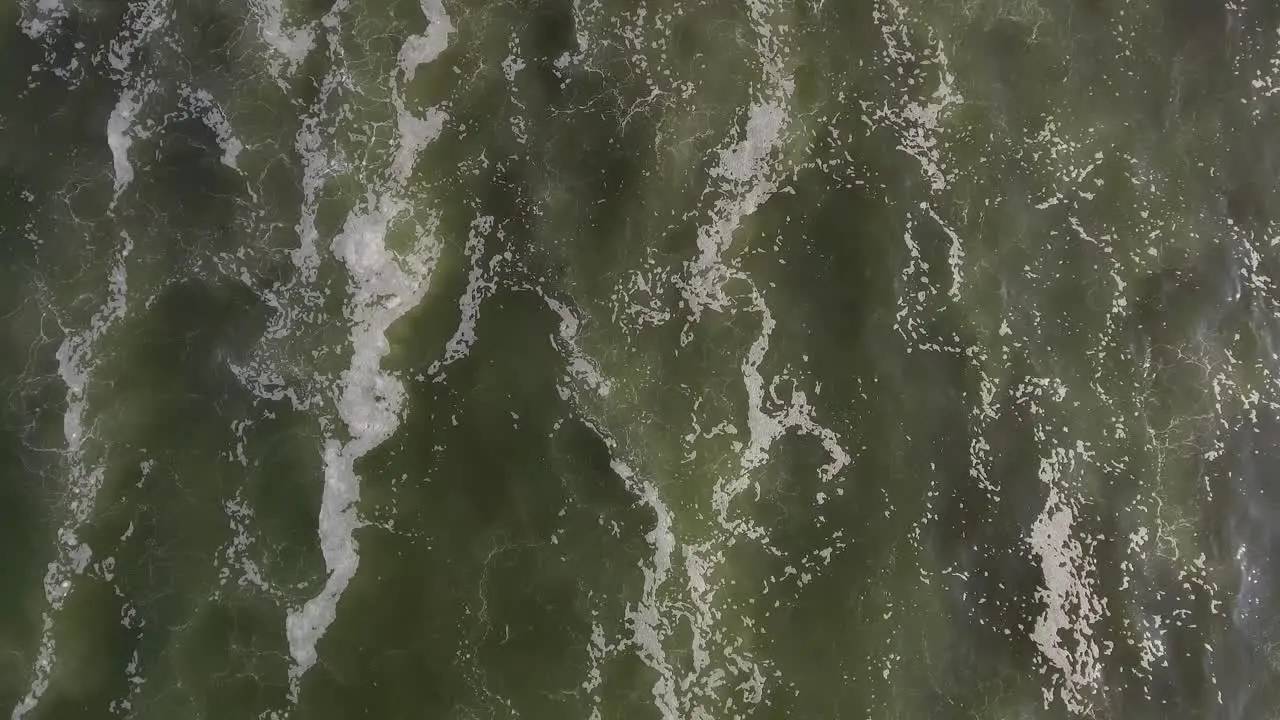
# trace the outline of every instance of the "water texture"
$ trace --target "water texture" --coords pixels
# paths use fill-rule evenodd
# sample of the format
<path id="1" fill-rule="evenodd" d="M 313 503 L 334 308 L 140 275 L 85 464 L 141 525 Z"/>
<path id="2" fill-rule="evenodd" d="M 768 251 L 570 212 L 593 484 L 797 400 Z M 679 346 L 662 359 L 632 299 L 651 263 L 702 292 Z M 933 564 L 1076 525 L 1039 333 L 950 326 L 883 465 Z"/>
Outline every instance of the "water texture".
<path id="1" fill-rule="evenodd" d="M 1207 0 L 1 0 L 0 50 L 0 704 L 14 720 L 645 719 L 1260 719 L 1280 717 L 1280 270 L 1280 10 L 1272 2 Z"/>

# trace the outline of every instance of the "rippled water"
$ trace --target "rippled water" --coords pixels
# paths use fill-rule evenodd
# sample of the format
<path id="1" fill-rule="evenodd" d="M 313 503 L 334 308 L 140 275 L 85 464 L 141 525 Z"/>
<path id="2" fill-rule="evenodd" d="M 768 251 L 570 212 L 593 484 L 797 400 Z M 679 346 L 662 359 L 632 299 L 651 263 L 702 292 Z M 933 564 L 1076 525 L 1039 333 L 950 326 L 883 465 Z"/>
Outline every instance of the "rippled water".
<path id="1" fill-rule="evenodd" d="M 1056 0 L 512 0 L 486 3 L 445 0 L 9 0 L 0 6 L 0 192 L 0 702 L 17 718 L 566 718 L 696 720 L 743 718 L 1268 718 L 1280 713 L 1280 606 L 1274 565 L 1280 545 L 1280 318 L 1276 303 L 1280 11 L 1264 2 Z"/>

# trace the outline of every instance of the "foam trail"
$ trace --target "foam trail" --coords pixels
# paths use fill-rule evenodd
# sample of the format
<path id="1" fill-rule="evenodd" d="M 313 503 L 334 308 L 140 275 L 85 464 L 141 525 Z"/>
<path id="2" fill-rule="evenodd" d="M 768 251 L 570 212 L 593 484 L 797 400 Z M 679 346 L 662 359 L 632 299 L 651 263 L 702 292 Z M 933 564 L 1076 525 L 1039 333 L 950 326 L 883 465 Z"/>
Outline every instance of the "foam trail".
<path id="1" fill-rule="evenodd" d="M 386 237 L 392 221 L 409 207 L 400 197 L 410 177 L 416 156 L 439 135 L 448 116 L 436 108 L 421 120 L 405 110 L 403 97 L 397 89 L 392 100 L 398 112 L 399 145 L 381 197 L 370 197 L 349 214 L 342 230 L 330 245 L 334 255 L 345 267 L 349 277 L 349 298 L 345 312 L 351 323 L 352 358 L 340 381 L 339 414 L 351 438 L 345 444 L 331 438 L 326 443 L 324 454 L 325 479 L 318 530 L 328 576 L 321 592 L 286 617 L 286 633 L 294 664 L 290 670 L 290 699 L 297 701 L 301 678 L 318 660 L 316 645 L 336 618 L 338 601 L 358 569 L 360 558 L 354 532 L 363 524 L 358 511 L 360 480 L 353 467 L 358 460 L 391 436 L 398 426 L 405 395 L 401 382 L 381 368 L 381 360 L 390 349 L 386 334 L 392 324 L 416 305 L 424 296 L 438 253 L 438 244 L 419 228 L 417 248 L 402 260 L 386 247 Z M 424 7 L 431 33 L 437 24 L 452 29 L 442 6 Z M 416 65 L 406 63 L 401 70 L 408 76 Z M 411 53 L 410 63 L 418 63 L 423 56 Z M 419 41 L 411 37 L 406 47 Z"/>
<path id="2" fill-rule="evenodd" d="M 781 173 L 773 168 L 789 119 L 794 88 L 781 47 L 785 26 L 775 22 L 782 9 L 762 0 L 748 3 L 764 84 L 747 110 L 743 138 L 719 152 L 719 164 L 712 170 L 724 193 L 697 234 L 698 256 L 687 265 L 682 293 L 691 313 L 681 334 L 682 346 L 693 340 L 693 329 L 703 311 L 732 312 L 735 306 L 725 289 L 730 278 L 744 282 L 749 289 L 750 308 L 760 317 L 760 331 L 740 364 L 747 397 L 749 442 L 742 452 L 738 473 L 716 480 L 711 504 L 719 522 L 719 532 L 705 541 L 685 548 L 684 561 L 693 668 L 680 682 L 686 704 L 682 717 L 711 718 L 727 712 L 721 698 L 708 705 L 701 698 L 714 699 L 727 671 L 739 679 L 734 688 L 745 703 L 755 706 L 763 700 L 766 680 L 759 664 L 736 642 L 727 638 L 722 626 L 734 616 L 717 601 L 725 581 L 725 549 L 740 537 L 751 538 L 775 554 L 764 530 L 749 519 L 730 520 L 729 511 L 732 501 L 750 485 L 751 473 L 767 460 L 769 449 L 788 429 L 817 436 L 832 460 L 819 471 L 822 480 L 831 480 L 851 461 L 834 432 L 816 423 L 804 392 L 793 391 L 789 409 L 771 415 L 764 407 L 766 387 L 774 387 L 760 374 L 775 322 L 757 283 L 725 256 L 743 219 L 752 214 L 778 190 Z M 724 665 L 712 667 L 713 660 Z"/>
<path id="3" fill-rule="evenodd" d="M 654 513 L 655 527 L 644 537 L 654 551 L 651 560 L 640 564 L 644 582 L 641 598 L 626 614 L 632 633 L 631 641 L 642 661 L 659 675 L 652 688 L 654 701 L 664 720 L 677 720 L 683 716 L 677 691 L 679 686 L 664 647 L 668 633 L 658 593 L 670 576 L 673 566 L 672 558 L 677 548 L 673 514 L 662 498 L 656 485 L 642 477 L 621 458 L 617 442 L 605 428 L 585 411 L 581 388 L 590 390 L 602 397 L 609 396 L 610 383 L 581 348 L 578 339 L 582 323 L 568 305 L 543 294 L 545 302 L 561 319 L 559 331 L 552 341 L 568 362 L 570 376 L 577 383 L 565 383 L 561 395 L 573 402 L 581 419 L 605 444 L 610 454 L 610 467 L 633 495 Z M 588 652 L 595 658 L 604 644 L 602 637 L 596 640 Z"/>
<path id="4" fill-rule="evenodd" d="M 219 554 L 222 558 L 219 571 L 219 584 L 225 586 L 233 577 L 233 572 L 237 574 L 236 583 L 242 587 L 250 585 L 268 595 L 279 596 L 278 591 L 267 582 L 261 569 L 249 556 L 247 551 L 256 540 L 251 531 L 255 516 L 252 507 L 245 501 L 242 491 L 238 490 L 234 498 L 223 503 L 223 509 L 226 514 L 233 537 L 223 547 Z"/>
<path id="5" fill-rule="evenodd" d="M 544 297 L 547 304 L 561 319 L 560 331 L 558 344 L 562 352 L 570 362 L 570 374 L 574 379 L 603 396 L 608 396 L 611 391 L 611 385 L 586 354 L 580 348 L 576 340 L 582 323 L 568 306 L 550 297 Z"/>
<path id="6" fill-rule="evenodd" d="M 778 142 L 787 117 L 787 106 L 773 99 L 755 103 L 749 108 L 746 132 L 744 139 L 720 152 L 720 163 L 713 171 L 714 175 L 725 180 L 730 189 L 741 188 L 739 192 L 718 203 L 712 212 L 712 222 L 700 228 L 697 236 L 698 256 L 688 267 L 688 278 L 682 292 L 690 309 L 690 325 L 696 323 L 705 309 L 722 311 L 730 304 L 722 288 L 733 272 L 722 259 L 743 219 L 750 215 L 775 192 L 777 187 L 769 169 L 769 159 Z M 691 327 L 687 326 L 681 341 L 686 344 L 692 339 Z M 784 98 L 790 95 L 790 85 L 789 80 L 780 87 Z"/>
<path id="7" fill-rule="evenodd" d="M 403 398 L 399 383 L 378 371 L 380 359 L 386 351 L 385 329 L 421 297 L 424 269 L 415 267 L 410 278 L 384 246 L 388 223 L 402 209 L 393 196 L 401 187 L 424 139 L 405 133 L 401 127 L 401 153 L 387 195 L 380 201 L 369 200 L 351 213 L 331 248 L 353 279 L 346 314 L 352 325 L 349 338 L 354 350 L 351 363 L 338 382 L 338 408 L 351 440 L 326 439 L 322 453 L 324 484 L 317 530 L 326 567 L 325 585 L 317 595 L 286 613 L 285 632 L 291 655 L 289 702 L 297 703 L 302 678 L 318 659 L 317 643 L 336 618 L 337 603 L 356 572 L 360 560 L 354 533 L 362 525 L 358 514 L 359 480 L 353 469 L 356 461 L 391 433 Z M 325 142 L 335 120 L 325 109 L 334 96 L 349 88 L 350 80 L 344 69 L 339 17 L 347 5 L 339 1 L 324 17 L 331 69 L 319 82 L 318 94 L 295 137 L 295 149 L 302 162 L 302 203 L 298 224 L 299 246 L 290 253 L 299 276 L 268 300 L 281 311 L 281 320 L 268 330 L 267 337 L 279 341 L 297 330 L 295 320 L 315 320 L 325 292 L 314 286 L 321 264 L 317 219 L 321 193 L 330 175 L 348 170 L 345 158 L 329 156 Z M 278 0 L 254 0 L 264 42 L 289 59 L 291 72 L 310 50 L 316 35 L 310 27 L 287 34 L 282 30 L 283 12 Z M 313 396 L 301 396 L 294 390 L 278 390 L 286 380 L 267 359 L 236 372 L 241 381 L 262 398 L 291 398 L 295 408 L 304 409 L 325 405 L 322 389 Z M 288 90 L 281 63 L 272 67 L 278 83 Z M 383 426 L 380 433 L 372 424 L 379 409 Z M 363 421 L 357 411 L 362 403 L 371 409 Z M 330 432 L 328 418 L 320 418 L 325 433 Z M 328 379 L 317 375 L 314 382 L 324 384 Z"/>
<path id="8" fill-rule="evenodd" d="M 202 89 L 194 90 L 186 89 L 184 95 L 193 112 L 200 117 L 215 135 L 219 147 L 223 150 L 222 163 L 228 167 L 238 170 L 238 156 L 244 148 L 243 144 L 235 135 L 234 129 L 225 113 L 209 91 Z"/>
<path id="9" fill-rule="evenodd" d="M 104 468 L 86 457 L 83 446 L 87 433 L 87 392 L 96 361 L 93 354 L 99 339 L 127 313 L 127 259 L 134 246 L 129 234 L 121 232 L 121 243 L 108 282 L 108 295 L 90 321 L 89 328 L 67 335 L 57 353 L 59 374 L 67 390 L 63 422 L 69 515 L 57 533 L 57 557 L 47 566 L 44 582 L 46 608 L 42 616 L 41 640 L 29 690 L 13 709 L 10 717 L 17 720 L 36 708 L 48 685 L 56 658 L 54 621 L 71 590 L 73 577 L 84 573 L 92 557 L 91 547 L 77 538 L 78 530 L 90 519 L 104 475 Z M 125 86 L 106 122 L 107 143 L 113 159 L 113 195 L 108 207 L 109 214 L 136 174 L 129 158 L 134 120 L 154 85 L 144 84 L 136 88 Z M 161 29 L 167 20 L 161 11 L 164 0 L 155 0 L 130 7 L 126 31 L 112 42 L 106 60 L 117 76 L 122 77 L 147 36 Z M 35 4 L 36 17 L 24 23 L 24 29 L 33 39 L 42 36 L 50 23 L 66 17 L 66 8 L 60 0 L 40 0 Z"/>
<path id="10" fill-rule="evenodd" d="M 652 689 L 652 694 L 664 720 L 678 720 L 681 716 L 679 699 L 676 693 L 678 686 L 664 648 L 664 641 L 667 635 L 666 624 L 661 612 L 662 607 L 657 594 L 669 576 L 672 568 L 671 558 L 676 547 L 672 515 L 652 482 L 640 479 L 630 467 L 616 457 L 611 459 L 610 466 L 623 481 L 631 492 L 654 512 L 656 520 L 654 529 L 644 536 L 654 550 L 650 566 L 642 566 L 644 586 L 640 602 L 626 614 L 632 628 L 632 639 L 642 660 L 659 675 Z M 617 454 L 616 444 L 597 428 L 597 433 L 605 439 L 611 454 Z"/>
<path id="11" fill-rule="evenodd" d="M 736 496 L 749 487 L 750 472 L 764 464 L 768 458 L 768 450 L 790 429 L 817 437 L 830 457 L 830 462 L 818 471 L 823 481 L 833 480 L 841 470 L 851 463 L 852 459 L 840 444 L 837 434 L 814 420 L 814 411 L 803 391 L 794 390 L 787 411 L 772 416 L 764 409 L 765 395 L 765 381 L 759 370 L 770 347 L 770 338 L 776 323 L 759 290 L 753 290 L 753 303 L 761 318 L 761 330 L 741 364 L 744 385 L 747 391 L 748 444 L 741 455 L 739 475 L 729 482 L 717 483 L 713 503 L 723 525 L 741 529 L 748 529 L 728 521 L 729 504 Z"/>
<path id="12" fill-rule="evenodd" d="M 1076 510 L 1071 502 L 1064 500 L 1056 487 L 1060 474 L 1076 461 L 1076 452 L 1056 447 L 1050 456 L 1041 460 L 1039 477 L 1050 489 L 1044 508 L 1033 524 L 1028 543 L 1033 553 L 1039 557 L 1044 583 L 1038 594 L 1046 606 L 1030 636 L 1043 655 L 1043 664 L 1058 674 L 1043 690 L 1046 708 L 1052 697 L 1052 685 L 1058 685 L 1058 696 L 1071 713 L 1086 714 L 1091 710 L 1089 693 L 1101 679 L 1103 650 L 1096 638 L 1096 628 L 1106 615 L 1105 601 L 1097 596 L 1093 589 L 1094 562 L 1081 542 L 1072 532 Z M 1071 639 L 1064 646 L 1063 637 Z"/>
<path id="13" fill-rule="evenodd" d="M 420 7 L 428 25 L 425 34 L 410 37 L 402 47 L 399 56 L 400 67 L 408 80 L 412 80 L 419 66 L 432 62 L 447 48 L 449 35 L 455 30 L 442 0 L 421 0 Z"/>
<path id="14" fill-rule="evenodd" d="M 910 49 L 907 11 L 897 0 L 881 0 L 874 5 L 873 15 L 885 46 L 881 59 L 887 68 L 897 67 L 900 73 L 910 67 L 911 73 L 901 89 L 899 102 L 874 107 L 868 100 L 860 103 L 865 112 L 863 120 L 871 129 L 884 128 L 892 132 L 898 142 L 897 149 L 917 161 L 923 181 L 927 182 L 932 199 L 940 198 L 954 183 L 948 172 L 944 148 L 940 147 L 941 125 L 953 108 L 964 102 L 941 42 L 930 33 L 931 46 L 921 58 Z M 902 273 L 903 283 L 920 284 L 919 291 L 902 293 L 894 328 L 907 340 L 919 344 L 919 329 L 927 298 L 936 298 L 940 290 L 929 282 L 918 243 L 912 238 L 917 219 L 914 212 L 908 211 L 904 239 L 910 258 Z M 919 208 L 942 229 L 950 241 L 947 263 L 953 278 L 946 297 L 953 302 L 960 301 L 964 278 L 965 254 L 962 239 L 927 201 Z M 915 98 L 913 89 L 927 82 L 926 68 L 936 68 L 937 86 L 927 99 Z"/>
<path id="15" fill-rule="evenodd" d="M 719 536 L 695 546 L 685 547 L 682 556 L 686 584 L 678 606 L 663 601 L 658 592 L 671 580 L 677 547 L 673 516 L 653 484 L 642 480 L 618 456 L 618 448 L 607 432 L 587 420 L 610 449 L 613 469 L 637 498 L 654 511 L 658 523 L 646 537 L 654 551 L 652 559 L 641 567 L 645 581 L 641 599 L 626 613 L 631 633 L 629 642 L 640 659 L 657 674 L 652 690 L 654 704 L 664 720 L 713 718 L 727 711 L 716 689 L 727 680 L 725 669 L 742 678 L 735 686 L 753 704 L 763 697 L 764 678 L 757 667 L 717 630 L 723 619 L 715 604 L 724 557 L 722 546 L 745 528 L 723 524 Z M 709 209 L 709 220 L 697 230 L 697 256 L 686 264 L 679 287 L 688 311 L 680 344 L 687 346 L 704 311 L 729 312 L 734 304 L 724 288 L 729 279 L 741 279 L 754 289 L 754 282 L 725 257 L 741 224 L 778 190 L 777 174 L 771 167 L 775 152 L 782 142 L 794 87 L 774 46 L 773 9 L 765 2 L 751 2 L 750 8 L 764 83 L 747 109 L 743 136 L 719 151 L 719 163 L 712 173 L 724 195 Z M 686 676 L 677 678 L 666 647 L 671 638 L 668 615 L 689 621 L 692 668 Z M 581 369 L 584 358 L 573 341 L 577 328 L 561 307 L 553 306 L 564 320 L 559 345 L 574 369 Z M 738 486 L 720 481 L 716 488 L 716 506 L 726 508 Z M 773 320 L 764 308 L 762 337 L 766 347 Z M 756 433 L 763 452 L 780 432 Z M 764 350 L 753 347 L 753 357 L 743 365 L 758 368 Z M 743 475 L 760 459 L 744 459 Z M 590 374 L 584 374 L 577 384 L 592 387 Z M 728 668 L 711 667 L 713 659 L 726 661 Z M 775 422 L 761 411 L 753 422 L 762 418 Z M 748 393 L 755 392 L 748 376 Z"/>
<path id="16" fill-rule="evenodd" d="M 316 280 L 320 259 L 317 244 L 319 235 L 316 225 L 319 192 L 323 187 L 330 163 L 322 148 L 323 141 L 319 129 L 319 120 L 315 117 L 308 117 L 295 137 L 295 148 L 302 159 L 303 171 L 302 185 L 303 199 L 299 222 L 296 228 L 300 239 L 299 247 L 293 250 L 291 255 L 303 283 L 310 283 Z M 330 78 L 326 78 L 322 92 L 322 99 L 334 89 Z"/>
<path id="17" fill-rule="evenodd" d="M 642 598 L 627 614 L 631 632 L 630 642 L 640 659 L 657 674 L 651 693 L 663 719 L 715 717 L 724 708 L 710 709 L 702 699 L 716 697 L 715 687 L 725 679 L 721 669 L 711 667 L 713 658 L 722 658 L 742 680 L 737 686 L 751 704 L 763 699 L 765 681 L 759 667 L 723 638 L 717 627 L 724 620 L 716 604 L 718 575 L 725 561 L 721 546 L 739 532 L 762 539 L 762 533 L 744 523 L 730 524 L 726 515 L 731 499 L 747 486 L 748 472 L 765 461 L 768 448 L 790 427 L 819 436 L 833 460 L 822 472 L 824 479 L 831 479 L 850 460 L 832 432 L 815 424 L 803 393 L 794 394 L 790 410 L 775 418 L 763 410 L 765 381 L 758 371 L 766 352 L 774 321 L 753 281 L 725 258 L 741 221 L 756 211 L 778 188 L 776 172 L 770 167 L 788 121 L 793 84 L 768 39 L 774 34 L 768 4 L 752 3 L 753 25 L 762 39 L 759 48 L 766 87 L 747 109 L 743 137 L 719 151 L 719 162 L 713 173 L 726 194 L 710 210 L 710 221 L 698 229 L 696 258 L 687 264 L 681 290 L 690 313 L 680 339 L 683 345 L 693 340 L 692 329 L 705 310 L 725 312 L 733 307 L 724 285 L 731 278 L 745 280 L 752 289 L 752 301 L 762 320 L 761 332 L 742 365 L 750 410 L 751 444 L 743 456 L 741 473 L 716 485 L 714 504 L 727 536 L 686 548 L 682 554 L 686 586 L 678 614 L 690 621 L 692 668 L 687 677 L 677 678 L 665 646 L 670 636 L 666 614 L 676 609 L 659 598 L 659 590 L 670 580 L 677 545 L 672 516 L 653 484 L 642 480 L 618 456 L 618 448 L 610 436 L 593 421 L 587 421 L 605 442 L 613 457 L 612 467 L 633 494 L 656 513 L 657 525 L 646 537 L 655 551 L 652 560 L 641 567 L 645 580 Z M 580 324 L 563 305 L 547 300 L 562 318 L 560 346 L 579 385 L 607 392 L 603 378 L 585 370 L 591 367 L 574 342 Z"/>
<path id="18" fill-rule="evenodd" d="M 132 181 L 134 177 L 134 170 L 129 159 L 128 153 L 132 143 L 131 128 L 134 118 L 141 106 L 141 102 L 133 89 L 126 89 L 121 94 L 118 101 L 110 115 L 107 124 L 107 140 L 113 159 L 114 181 L 114 192 L 111 204 L 113 208 L 122 193 Z"/>
<path id="19" fill-rule="evenodd" d="M 345 443 L 328 439 L 324 453 L 325 480 L 318 530 L 328 575 L 324 588 L 300 609 L 290 611 L 286 621 L 286 632 L 295 666 L 290 670 L 292 698 L 296 699 L 298 681 L 317 660 L 316 644 L 336 618 L 336 605 L 359 566 L 359 555 L 354 533 L 362 524 L 357 509 L 360 493 L 359 478 L 354 469 L 355 462 L 390 437 L 398 425 L 405 392 L 397 379 L 380 368 L 381 359 L 389 350 L 386 333 L 390 326 L 423 298 L 434 261 L 435 247 L 428 247 L 408 259 L 406 270 L 384 244 L 389 224 L 404 207 L 388 195 L 373 208 L 357 209 L 349 216 L 342 232 L 333 242 L 333 250 L 350 272 L 352 296 L 346 313 L 353 322 L 350 338 L 353 349 L 350 365 L 343 375 L 339 413 L 352 439 Z"/>
<path id="20" fill-rule="evenodd" d="M 84 572 L 92 557 L 92 549 L 77 537 L 78 530 L 91 518 L 105 470 L 85 456 L 83 446 L 88 430 L 86 426 L 88 412 L 86 395 L 96 361 L 93 352 L 99 339 L 127 313 L 127 258 L 132 250 L 132 240 L 124 233 L 122 245 L 111 271 L 108 296 L 90 321 L 89 327 L 64 339 L 57 353 L 59 375 L 66 387 L 66 409 L 63 416 L 65 477 L 70 514 L 58 530 L 56 558 L 47 565 L 44 581 L 46 608 L 42 615 L 41 639 L 31 683 L 25 695 L 12 709 L 11 720 L 19 720 L 36 707 L 47 688 L 56 658 L 56 643 L 53 635 L 54 621 L 71 590 L 72 578 Z"/>
<path id="21" fill-rule="evenodd" d="M 487 272 L 482 262 L 485 236 L 492 231 L 494 220 L 493 216 L 484 216 L 475 219 L 472 223 L 465 249 L 471 264 L 466 287 L 458 301 L 460 313 L 459 326 L 446 345 L 444 355 L 430 366 L 427 372 L 439 381 L 444 381 L 443 369 L 447 366 L 467 356 L 476 339 L 476 325 L 479 318 L 481 304 L 497 289 L 497 283 L 491 272 Z M 495 264 L 501 256 L 493 258 Z"/>
<path id="22" fill-rule="evenodd" d="M 316 224 L 320 194 L 330 176 L 347 171 L 348 163 L 340 154 L 331 157 L 325 150 L 325 132 L 333 133 L 333 127 L 325 127 L 321 121 L 334 121 L 325 110 L 335 95 L 344 89 L 350 89 L 350 77 L 342 65 L 343 53 L 339 30 L 339 17 L 346 7 L 346 2 L 337 2 L 324 17 L 323 24 L 328 30 L 327 38 L 332 66 L 321 81 L 317 96 L 295 137 L 295 150 L 301 158 L 303 169 L 302 185 L 303 198 L 301 214 L 296 228 L 300 239 L 300 246 L 292 251 L 291 256 L 303 285 L 310 285 L 316 280 L 320 263 L 319 234 Z M 314 301 L 320 299 L 313 293 L 308 299 Z M 282 78 L 281 85 L 287 92 L 287 83 Z"/>

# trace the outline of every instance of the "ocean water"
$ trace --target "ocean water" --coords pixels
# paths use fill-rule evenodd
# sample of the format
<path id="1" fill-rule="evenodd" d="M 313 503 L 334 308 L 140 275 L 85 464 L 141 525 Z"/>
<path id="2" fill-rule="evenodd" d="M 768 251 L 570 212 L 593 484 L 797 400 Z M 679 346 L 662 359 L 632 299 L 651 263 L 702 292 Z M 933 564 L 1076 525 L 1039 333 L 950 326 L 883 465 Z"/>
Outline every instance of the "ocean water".
<path id="1" fill-rule="evenodd" d="M 494 0 L 0 0 L 0 704 L 13 720 L 258 720 L 509 718 L 561 720 L 1202 718 L 1252 720 L 1280 717 L 1280 212 L 1280 10 L 1257 0 Z"/>

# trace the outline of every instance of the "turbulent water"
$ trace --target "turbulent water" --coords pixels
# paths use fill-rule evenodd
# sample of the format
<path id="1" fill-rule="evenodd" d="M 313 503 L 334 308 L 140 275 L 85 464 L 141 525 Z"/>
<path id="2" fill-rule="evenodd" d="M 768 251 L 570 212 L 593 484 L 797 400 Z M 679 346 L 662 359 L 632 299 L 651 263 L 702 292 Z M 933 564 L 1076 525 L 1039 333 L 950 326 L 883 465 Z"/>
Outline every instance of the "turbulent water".
<path id="1" fill-rule="evenodd" d="M 0 702 L 14 720 L 366 718 L 813 719 L 1271 718 L 1280 713 L 1280 289 L 1280 205 L 1280 9 L 1259 0 L 502 0 L 1 0 L 0 18 Z"/>

